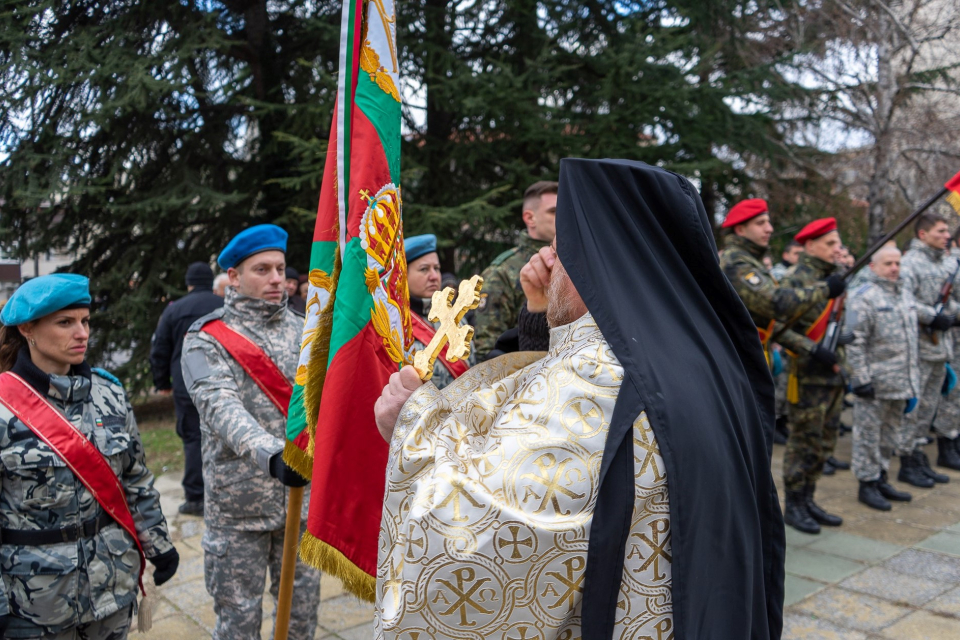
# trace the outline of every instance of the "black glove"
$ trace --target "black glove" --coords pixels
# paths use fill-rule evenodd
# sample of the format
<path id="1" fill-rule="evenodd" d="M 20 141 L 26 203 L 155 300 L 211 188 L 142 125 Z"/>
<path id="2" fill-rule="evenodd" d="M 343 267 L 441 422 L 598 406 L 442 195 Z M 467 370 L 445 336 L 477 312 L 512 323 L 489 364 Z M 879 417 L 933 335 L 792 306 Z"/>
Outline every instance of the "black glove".
<path id="1" fill-rule="evenodd" d="M 872 383 L 867 383 L 854 388 L 852 391 L 855 395 L 861 398 L 868 399 L 875 399 L 875 390 Z"/>
<path id="2" fill-rule="evenodd" d="M 271 457 L 269 465 L 271 475 L 287 487 L 303 487 L 310 482 L 304 478 L 290 467 L 283 461 L 282 453 L 278 453 Z"/>
<path id="3" fill-rule="evenodd" d="M 847 286 L 846 282 L 839 274 L 832 274 L 826 280 L 826 284 L 828 285 L 829 293 L 829 298 L 833 299 L 841 295 L 845 290 Z"/>
<path id="4" fill-rule="evenodd" d="M 956 316 L 950 314 L 946 314 L 941 312 L 934 317 L 929 326 L 935 330 L 944 331 L 952 327 Z"/>
<path id="5" fill-rule="evenodd" d="M 6 630 L 9 624 L 11 619 L 11 615 L 2 615 L 0 618 L 0 638 L 2 638 L 3 634 Z"/>
<path id="6" fill-rule="evenodd" d="M 155 566 L 154 579 L 155 586 L 159 586 L 165 583 L 173 577 L 178 569 L 179 561 L 179 554 L 175 548 L 158 556 L 147 559 Z"/>
<path id="7" fill-rule="evenodd" d="M 814 360 L 828 368 L 831 368 L 838 363 L 837 355 L 832 351 L 826 348 L 821 345 L 817 345 L 811 353 L 811 356 Z"/>

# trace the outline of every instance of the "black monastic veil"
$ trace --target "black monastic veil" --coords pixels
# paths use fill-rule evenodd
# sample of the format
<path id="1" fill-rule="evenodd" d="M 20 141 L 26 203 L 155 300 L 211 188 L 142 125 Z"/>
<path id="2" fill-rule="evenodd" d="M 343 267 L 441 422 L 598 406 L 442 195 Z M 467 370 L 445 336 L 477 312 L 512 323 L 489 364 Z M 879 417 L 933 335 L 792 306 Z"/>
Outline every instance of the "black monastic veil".
<path id="1" fill-rule="evenodd" d="M 770 640 L 780 638 L 782 626 L 785 539 L 781 513 L 770 467 L 775 392 L 753 322 L 720 268 L 712 229 L 698 194 L 688 180 L 676 174 L 635 161 L 566 159 L 561 162 L 557 215 L 558 256 L 621 364 L 625 375 L 612 418 L 600 472 L 600 491 L 591 529 L 583 595 L 582 628 L 584 640 L 618 638 L 614 622 L 626 544 L 633 510 L 634 470 L 632 424 L 645 409 L 664 461 L 669 492 L 672 545 L 672 598 L 676 640 Z"/>

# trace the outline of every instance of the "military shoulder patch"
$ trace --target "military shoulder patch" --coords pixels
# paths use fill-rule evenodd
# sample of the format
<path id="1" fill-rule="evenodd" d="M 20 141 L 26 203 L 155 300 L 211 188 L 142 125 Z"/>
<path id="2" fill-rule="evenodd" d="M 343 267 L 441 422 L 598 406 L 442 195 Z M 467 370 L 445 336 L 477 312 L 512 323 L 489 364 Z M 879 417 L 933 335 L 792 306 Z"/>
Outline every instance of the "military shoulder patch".
<path id="1" fill-rule="evenodd" d="M 760 276 L 754 271 L 751 271 L 742 276 L 742 280 L 749 286 L 752 288 L 756 288 L 760 286 L 763 282 Z"/>
<path id="2" fill-rule="evenodd" d="M 488 293 L 480 293 L 480 300 L 477 309 L 478 311 L 482 311 L 486 308 Z"/>
<path id="3" fill-rule="evenodd" d="M 92 372 L 105 379 L 119 386 L 123 386 L 119 379 L 109 372 L 101 368 L 92 368 Z"/>

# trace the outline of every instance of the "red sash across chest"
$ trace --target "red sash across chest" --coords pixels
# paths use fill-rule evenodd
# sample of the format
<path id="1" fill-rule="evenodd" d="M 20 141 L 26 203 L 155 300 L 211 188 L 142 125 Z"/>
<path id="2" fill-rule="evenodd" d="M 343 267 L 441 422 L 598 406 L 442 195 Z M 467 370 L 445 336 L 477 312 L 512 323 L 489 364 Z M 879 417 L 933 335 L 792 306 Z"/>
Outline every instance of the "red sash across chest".
<path id="1" fill-rule="evenodd" d="M 437 331 L 416 313 L 410 313 L 413 338 L 427 346 Z M 457 378 L 468 370 L 468 366 L 462 359 L 455 362 L 449 362 L 446 358 L 448 345 L 445 344 L 440 353 L 438 360 L 451 374 L 455 378 Z"/>
<path id="2" fill-rule="evenodd" d="M 246 336 L 230 328 L 222 321 L 218 319 L 206 323 L 201 330 L 215 338 L 237 362 L 284 416 L 286 419 L 293 389 L 292 385 L 273 361 L 262 349 Z"/>
<path id="3" fill-rule="evenodd" d="M 145 566 L 145 556 L 126 497 L 126 493 L 119 479 L 103 455 L 68 419 L 22 378 L 11 372 L 0 373 L 0 402 L 58 455 L 103 508 L 135 541 L 140 557 L 140 587 L 143 592 L 142 576 Z"/>

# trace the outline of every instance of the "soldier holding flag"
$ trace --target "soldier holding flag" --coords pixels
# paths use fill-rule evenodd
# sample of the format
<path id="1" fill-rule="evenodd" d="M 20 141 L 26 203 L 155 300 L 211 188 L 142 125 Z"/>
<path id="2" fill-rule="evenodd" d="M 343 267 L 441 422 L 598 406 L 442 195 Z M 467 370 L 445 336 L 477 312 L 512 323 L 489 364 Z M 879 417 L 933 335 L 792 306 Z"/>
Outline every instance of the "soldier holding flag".
<path id="1" fill-rule="evenodd" d="M 307 482 L 284 463 L 282 456 L 288 407 L 297 363 L 302 317 L 288 307 L 284 288 L 287 233 L 275 225 L 257 225 L 237 234 L 219 255 L 218 263 L 230 276 L 223 307 L 195 322 L 184 340 L 182 367 L 186 386 L 201 416 L 205 500 L 204 569 L 206 588 L 214 600 L 216 622 L 213 637 L 218 640 L 259 637 L 262 614 L 262 596 L 268 567 L 271 575 L 271 594 L 278 595 L 288 487 L 303 487 Z M 313 638 L 316 629 L 320 574 L 317 570 L 298 563 L 294 583 L 298 592 L 292 619 L 293 638 Z"/>

